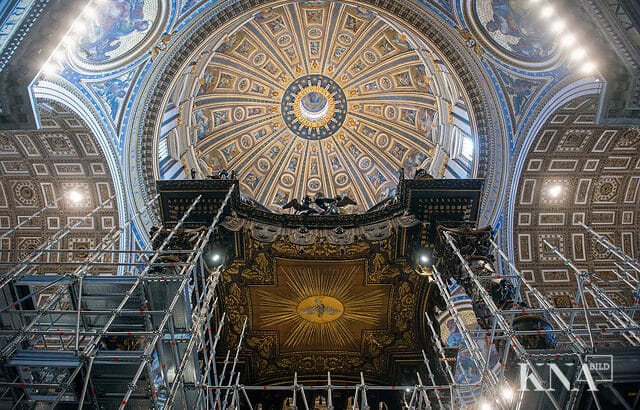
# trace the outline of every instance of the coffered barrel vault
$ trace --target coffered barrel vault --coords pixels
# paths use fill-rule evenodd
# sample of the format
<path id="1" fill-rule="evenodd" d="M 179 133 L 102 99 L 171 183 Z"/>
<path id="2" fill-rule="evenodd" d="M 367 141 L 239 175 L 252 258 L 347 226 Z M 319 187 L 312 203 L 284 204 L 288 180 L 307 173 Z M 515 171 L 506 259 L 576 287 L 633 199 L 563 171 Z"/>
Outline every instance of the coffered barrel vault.
<path id="1" fill-rule="evenodd" d="M 61 230 L 81 222 L 70 234 L 55 244 L 54 248 L 83 250 L 95 248 L 108 233 L 113 233 L 119 225 L 116 200 L 108 201 L 115 193 L 112 176 L 102 150 L 92 132 L 75 113 L 67 107 L 51 101 L 39 100 L 42 130 L 6 131 L 0 132 L 0 237 L 1 261 L 14 263 L 26 259 L 29 251 L 46 246 L 48 238 L 56 234 Z M 35 269 L 40 273 L 58 273 L 64 271 L 64 267 L 56 266 L 54 262 L 81 261 L 88 257 L 86 252 L 71 253 L 70 252 L 46 254 L 39 261 L 52 263 Z M 87 218 L 86 215 L 102 204 L 102 208 Z M 78 195 L 79 201 L 69 196 L 72 192 Z M 113 269 L 107 268 L 104 273 L 116 273 Z M 8 230 L 19 225 L 13 233 Z M 113 247 L 117 249 L 119 242 Z"/>
<path id="2" fill-rule="evenodd" d="M 514 220 L 514 243 L 516 260 L 531 282 L 546 289 L 558 307 L 572 305 L 575 295 L 576 277 L 545 244 L 545 240 L 569 257 L 581 268 L 613 281 L 620 262 L 578 223 L 585 223 L 620 248 L 627 255 L 637 258 L 640 246 L 638 203 L 640 192 L 640 128 L 634 127 L 603 126 L 595 124 L 597 101 L 592 97 L 583 97 L 564 105 L 551 116 L 534 141 L 525 162 L 517 193 Z M 618 301 L 623 302 L 632 297 L 624 292 L 611 290 Z"/>

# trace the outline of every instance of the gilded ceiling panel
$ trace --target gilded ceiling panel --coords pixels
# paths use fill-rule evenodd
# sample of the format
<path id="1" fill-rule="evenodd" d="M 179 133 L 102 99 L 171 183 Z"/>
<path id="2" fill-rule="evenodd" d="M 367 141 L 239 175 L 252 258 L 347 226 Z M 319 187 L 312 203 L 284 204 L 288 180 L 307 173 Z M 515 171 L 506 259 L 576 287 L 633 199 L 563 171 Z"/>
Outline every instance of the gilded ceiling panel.
<path id="1" fill-rule="evenodd" d="M 39 100 L 42 130 L 6 131 L 0 133 L 0 250 L 0 271 L 8 271 L 13 263 L 34 255 L 28 252 L 47 244 L 47 238 L 59 237 L 58 241 L 52 241 L 53 249 L 69 249 L 70 252 L 45 252 L 34 265 L 34 273 L 69 273 L 65 262 L 85 260 L 90 256 L 84 250 L 96 248 L 102 239 L 113 233 L 118 223 L 117 207 L 114 201 L 107 201 L 116 192 L 107 162 L 94 135 L 75 113 L 65 106 L 49 101 Z M 105 266 L 97 269 L 102 273 L 115 273 L 115 266 Z M 104 262 L 111 262 L 114 255 L 107 254 Z M 59 235 L 61 230 L 69 230 L 68 235 Z M 119 242 L 113 241 L 112 247 L 117 248 Z M 88 214 L 104 202 L 103 207 Z"/>
<path id="2" fill-rule="evenodd" d="M 257 308 L 252 311 L 252 323 L 256 331 L 277 331 L 281 342 L 281 351 L 310 350 L 347 350 L 359 353 L 362 340 L 362 332 L 366 330 L 380 330 L 388 327 L 388 310 L 387 301 L 390 291 L 390 284 L 366 285 L 365 280 L 365 260 L 355 261 L 308 261 L 275 259 L 276 275 L 274 286 L 262 287 L 254 287 L 250 288 L 252 303 Z"/>
<path id="3" fill-rule="evenodd" d="M 578 223 L 583 222 L 605 237 L 629 256 L 637 258 L 640 250 L 640 240 L 638 203 L 640 182 L 640 128 L 599 125 L 595 123 L 597 104 L 595 97 L 582 97 L 564 105 L 551 116 L 534 141 L 526 158 L 519 185 L 514 216 L 514 241 L 515 259 L 525 275 L 535 286 L 549 290 L 553 300 L 559 308 L 575 301 L 576 275 L 550 250 L 545 241 L 555 247 L 578 267 L 611 281 L 617 281 L 616 273 L 624 274 L 620 267 L 624 265 Z M 612 287 L 611 292 L 629 300 L 632 294 L 625 295 Z"/>
<path id="4" fill-rule="evenodd" d="M 438 177 L 444 175 L 451 147 L 461 145 L 460 132 L 453 132 L 456 119 L 469 120 L 464 104 L 457 106 L 455 117 L 452 108 L 459 100 L 456 87 L 442 71 L 442 58 L 434 53 L 425 41 L 389 20 L 379 12 L 340 2 L 302 3 L 297 2 L 263 9 L 240 24 L 208 53 L 206 64 L 195 63 L 198 71 L 193 86 L 181 85 L 182 90 L 190 89 L 195 98 L 180 107 L 180 120 L 190 123 L 184 133 L 196 150 L 198 175 L 214 174 L 221 169 L 236 170 L 243 194 L 276 211 L 292 199 L 319 193 L 329 196 L 343 194 L 357 200 L 353 212 L 362 212 L 394 193 L 402 166 L 409 176 L 420 166 Z"/>
<path id="5" fill-rule="evenodd" d="M 398 375 L 390 373 L 403 366 L 398 360 L 410 363 L 421 360 L 419 336 L 416 331 L 416 309 L 424 303 L 419 296 L 424 282 L 402 261 L 396 261 L 391 256 L 395 236 L 374 245 L 365 241 L 357 241 L 350 245 L 340 246 L 317 242 L 300 252 L 300 247 L 284 239 L 271 243 L 259 243 L 243 232 L 246 258 L 236 261 L 223 275 L 223 302 L 227 313 L 228 325 L 225 340 L 230 347 L 237 343 L 242 324 L 247 317 L 245 360 L 249 377 L 256 382 L 280 376 L 286 379 L 295 371 L 303 378 L 323 377 L 328 370 L 337 378 L 363 370 L 365 377 L 387 382 Z"/>

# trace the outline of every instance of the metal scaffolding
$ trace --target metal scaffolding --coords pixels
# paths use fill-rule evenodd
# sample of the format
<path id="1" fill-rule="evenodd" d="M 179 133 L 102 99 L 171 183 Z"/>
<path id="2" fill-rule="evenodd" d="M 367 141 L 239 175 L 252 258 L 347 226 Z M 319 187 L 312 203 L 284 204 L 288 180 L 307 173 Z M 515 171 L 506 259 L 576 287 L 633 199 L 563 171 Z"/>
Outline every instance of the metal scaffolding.
<path id="1" fill-rule="evenodd" d="M 548 387 L 548 380 L 536 370 L 536 361 L 566 357 L 583 365 L 603 338 L 612 338 L 629 346 L 640 345 L 640 328 L 636 316 L 640 291 L 640 281 L 634 272 L 640 273 L 640 265 L 586 225 L 582 226 L 623 263 L 615 283 L 579 269 L 571 261 L 547 243 L 560 260 L 577 275 L 576 307 L 556 308 L 522 274 L 491 238 L 494 252 L 510 267 L 508 277 L 518 288 L 527 291 L 535 306 L 498 306 L 482 275 L 476 273 L 462 254 L 454 238 L 444 231 L 445 243 L 457 257 L 468 279 L 471 289 L 489 313 L 490 327 L 482 329 L 468 329 L 461 319 L 460 306 L 453 303 L 446 274 L 434 266 L 428 273 L 425 266 L 418 266 L 416 272 L 427 277 L 444 298 L 446 311 L 455 322 L 473 363 L 479 371 L 480 381 L 455 382 L 457 368 L 440 337 L 440 325 L 424 312 L 436 356 L 430 360 L 423 350 L 424 366 L 416 369 L 415 384 L 398 386 L 368 385 L 361 373 L 359 383 L 334 385 L 328 372 L 326 384 L 304 385 L 294 374 L 291 386 L 256 386 L 243 384 L 239 370 L 240 354 L 248 327 L 246 318 L 236 346 L 224 352 L 218 346 L 226 319 L 215 296 L 223 265 L 212 268 L 206 260 L 206 250 L 234 190 L 232 186 L 208 228 L 186 230 L 183 225 L 202 198 L 197 196 L 172 229 L 160 227 L 152 233 L 150 248 L 139 250 L 113 250 L 121 235 L 144 210 L 130 218 L 121 228 L 111 230 L 93 249 L 83 250 L 85 259 L 55 263 L 66 268 L 66 274 L 41 274 L 50 254 L 73 254 L 78 249 L 53 249 L 62 238 L 114 198 L 109 199 L 81 219 L 67 225 L 19 263 L 5 264 L 0 282 L 0 407 L 31 408 L 69 406 L 76 408 L 191 408 L 198 409 L 259 408 L 251 399 L 257 392 L 281 392 L 287 396 L 287 408 L 315 408 L 309 392 L 322 395 L 322 408 L 334 409 L 334 392 L 347 392 L 350 409 L 370 409 L 370 392 L 396 392 L 403 409 L 475 409 L 484 404 L 497 408 L 520 408 L 525 392 L 517 392 L 508 367 L 524 363 L 531 373 L 527 380 Z M 575 408 L 586 382 L 575 376 L 566 397 L 545 390 L 542 401 L 552 408 Z M 524 342 L 527 338 L 547 335 L 558 338 L 558 351 L 531 351 Z M 513 325 L 524 314 L 541 316 L 552 326 L 540 329 L 523 329 Z M 636 301 L 629 306 L 618 306 L 602 287 L 622 289 Z M 190 249 L 176 249 L 170 246 L 174 238 L 187 235 Z M 490 359 L 491 348 L 499 352 L 499 366 L 492 366 Z M 113 275 L 104 275 L 104 268 L 111 267 Z M 593 403 L 601 409 L 597 396 L 593 393 Z M 584 295 L 589 295 L 595 303 L 588 304 Z M 18 225 L 3 236 L 19 229 Z"/>
<path id="2" fill-rule="evenodd" d="M 430 276 L 444 298 L 446 307 L 461 333 L 463 341 L 476 368 L 480 370 L 481 378 L 478 393 L 471 398 L 467 397 L 466 402 L 476 408 L 477 404 L 487 402 L 487 398 L 505 397 L 511 394 L 501 395 L 501 390 L 515 383 L 505 378 L 504 372 L 491 373 L 488 360 L 476 342 L 483 338 L 486 344 L 500 347 L 502 370 L 516 362 L 529 370 L 526 380 L 540 387 L 546 397 L 543 401 L 545 407 L 560 409 L 576 408 L 579 393 L 585 389 L 586 379 L 578 372 L 574 373 L 568 396 L 559 401 L 560 395 L 549 388 L 549 380 L 536 370 L 540 361 L 569 357 L 577 363 L 579 369 L 587 365 L 588 356 L 597 352 L 596 337 L 605 337 L 620 341 L 623 337 L 626 346 L 637 346 L 640 331 L 640 327 L 634 317 L 637 307 L 637 299 L 630 306 L 621 306 L 615 303 L 597 282 L 620 289 L 619 285 L 593 274 L 580 270 L 554 247 L 545 242 L 558 258 L 576 274 L 577 284 L 576 295 L 576 307 L 564 308 L 554 307 L 541 292 L 531 285 L 493 240 L 489 240 L 496 254 L 506 262 L 510 270 L 508 277 L 521 288 L 527 290 L 537 307 L 515 304 L 510 309 L 499 308 L 485 285 L 487 277 L 481 277 L 474 271 L 458 249 L 454 239 L 445 229 L 443 233 L 446 243 L 458 258 L 473 292 L 482 301 L 493 326 L 480 335 L 478 330 L 465 327 L 443 276 L 436 267 L 432 268 L 432 275 L 423 270 L 423 274 Z M 523 346 L 523 338 L 534 336 L 540 337 L 553 334 L 564 349 L 546 352 L 532 350 Z M 553 327 L 524 330 L 514 328 L 514 320 L 525 315 L 537 315 L 551 323 Z M 633 408 L 602 373 L 596 370 L 594 383 L 605 385 L 621 400 L 621 407 L 628 409 Z M 635 271 L 638 262 L 625 255 L 599 235 L 597 240 Z M 490 401 L 492 408 L 518 408 L 522 405 L 524 392 L 520 390 L 520 395 L 513 403 L 507 399 Z M 638 294 L 638 280 L 626 273 L 617 277 L 635 298 Z M 453 376 L 440 341 L 435 337 L 434 344 L 442 359 L 444 373 L 452 380 Z M 594 391 L 587 389 L 592 395 L 593 402 L 596 408 L 602 408 Z M 583 294 L 589 294 L 596 303 L 589 307 Z M 436 334 L 431 318 L 426 315 L 432 334 Z M 599 320 L 597 325 L 593 322 L 596 316 Z M 598 235 L 589 228 L 584 226 L 591 233 Z M 493 279 L 504 279 L 496 275 Z"/>
<path id="3" fill-rule="evenodd" d="M 221 321 L 212 329 L 217 303 L 214 297 L 221 266 L 212 272 L 206 268 L 203 259 L 206 245 L 219 224 L 222 213 L 232 194 L 231 188 L 208 229 L 189 232 L 193 247 L 186 251 L 165 249 L 177 235 L 184 234 L 183 225 L 201 198 L 196 198 L 172 230 L 157 229 L 150 242 L 160 245 L 139 251 L 113 251 L 112 246 L 138 213 L 119 229 L 111 230 L 94 249 L 82 251 L 88 255 L 85 260 L 62 262 L 69 273 L 61 275 L 35 274 L 38 268 L 50 264 L 44 255 L 79 252 L 74 249 L 51 249 L 67 234 L 113 199 L 106 201 L 84 217 L 69 224 L 23 260 L 7 269 L 2 276 L 0 303 L 2 326 L 0 333 L 2 372 L 0 403 L 29 407 L 39 403 L 52 407 L 66 403 L 75 403 L 79 409 L 88 404 L 94 408 L 139 407 L 170 408 L 176 402 L 193 407 L 202 398 L 203 387 L 213 384 L 216 343 L 220 336 Z M 99 275 L 93 269 L 110 265 L 113 273 L 126 266 L 128 275 Z M 127 254 L 113 262 L 101 262 L 108 253 Z M 38 307 L 36 300 L 43 294 L 49 299 Z M 210 359 L 199 361 L 201 351 Z"/>

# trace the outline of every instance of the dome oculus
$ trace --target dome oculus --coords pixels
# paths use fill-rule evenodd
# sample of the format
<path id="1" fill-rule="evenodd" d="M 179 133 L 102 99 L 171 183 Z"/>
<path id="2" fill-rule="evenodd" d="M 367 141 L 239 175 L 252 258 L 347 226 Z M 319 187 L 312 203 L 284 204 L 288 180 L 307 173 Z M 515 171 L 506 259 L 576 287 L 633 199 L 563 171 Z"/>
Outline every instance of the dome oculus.
<path id="1" fill-rule="evenodd" d="M 342 125 L 346 116 L 347 104 L 345 94 L 339 85 L 330 78 L 322 75 L 306 75 L 295 80 L 291 83 L 284 93 L 281 105 L 281 110 L 284 121 L 287 126 L 295 135 L 308 140 L 318 140 L 326 138 L 334 134 Z"/>

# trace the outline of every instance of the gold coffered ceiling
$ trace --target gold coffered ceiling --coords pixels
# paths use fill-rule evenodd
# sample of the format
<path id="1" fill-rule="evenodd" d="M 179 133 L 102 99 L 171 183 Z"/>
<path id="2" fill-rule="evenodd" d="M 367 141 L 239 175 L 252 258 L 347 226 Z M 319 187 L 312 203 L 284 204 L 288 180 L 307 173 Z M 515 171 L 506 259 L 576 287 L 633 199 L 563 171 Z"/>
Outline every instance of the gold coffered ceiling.
<path id="1" fill-rule="evenodd" d="M 240 179 L 242 193 L 277 211 L 291 199 L 320 192 L 326 195 L 347 194 L 358 202 L 357 211 L 364 211 L 395 192 L 401 166 L 410 174 L 421 164 L 437 177 L 446 174 L 449 161 L 456 160 L 456 176 L 465 177 L 471 173 L 472 161 L 449 151 L 460 150 L 464 130 L 471 131 L 465 104 L 454 77 L 450 75 L 442 57 L 435 54 L 424 40 L 390 16 L 342 2 L 295 3 L 262 9 L 249 16 L 219 42 L 200 53 L 186 70 L 174 92 L 176 101 L 189 91 L 192 98 L 178 107 L 182 123 L 177 145 L 192 149 L 198 162 L 185 155 L 184 169 L 197 168 L 203 176 L 223 168 L 235 170 Z"/>
<path id="2" fill-rule="evenodd" d="M 374 245 L 366 241 L 358 241 L 345 246 L 316 242 L 300 252 L 300 247 L 283 238 L 271 243 L 257 242 L 247 231 L 237 233 L 234 243 L 243 246 L 244 258 L 235 260 L 222 276 L 222 284 L 227 323 L 224 339 L 228 346 L 236 346 L 244 320 L 248 319 L 245 338 L 247 350 L 242 352 L 243 371 L 252 382 L 287 380 L 295 371 L 304 379 L 319 377 L 329 371 L 337 379 L 350 379 L 361 370 L 367 379 L 388 382 L 405 367 L 422 360 L 419 346 L 421 335 L 416 329 L 416 307 L 425 304 L 425 281 L 413 273 L 404 261 L 394 260 L 393 249 L 397 239 L 395 235 Z"/>
<path id="3" fill-rule="evenodd" d="M 255 307 L 253 311 L 253 326 L 256 331 L 277 331 L 280 335 L 282 351 L 339 349 L 359 352 L 362 330 L 378 330 L 387 328 L 387 302 L 391 286 L 382 284 L 365 286 L 365 260 L 353 261 L 309 261 L 279 259 L 275 260 L 277 286 L 267 288 L 263 286 L 251 288 L 251 296 Z"/>

